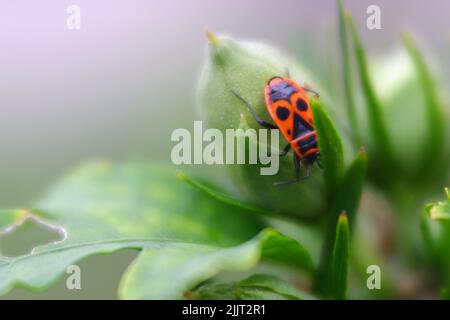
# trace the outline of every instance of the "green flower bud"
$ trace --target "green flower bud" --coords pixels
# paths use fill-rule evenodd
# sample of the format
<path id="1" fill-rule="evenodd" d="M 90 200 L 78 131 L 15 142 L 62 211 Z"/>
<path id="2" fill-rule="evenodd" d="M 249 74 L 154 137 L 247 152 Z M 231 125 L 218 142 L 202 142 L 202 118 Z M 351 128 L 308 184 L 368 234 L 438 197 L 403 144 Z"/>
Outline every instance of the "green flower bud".
<path id="1" fill-rule="evenodd" d="M 200 111 L 205 127 L 220 129 L 223 133 L 226 129 L 249 128 L 261 129 L 243 102 L 232 93 L 233 90 L 251 104 L 257 115 L 265 121 L 274 123 L 267 112 L 264 95 L 264 89 L 268 80 L 275 76 L 290 77 L 301 85 L 311 81 L 306 71 L 269 46 L 260 43 L 238 42 L 226 37 L 218 37 L 208 32 L 209 43 L 209 55 L 200 80 L 199 91 L 199 101 Z M 295 178 L 292 151 L 289 155 L 280 159 L 278 175 L 261 175 L 260 171 L 261 165 L 226 165 L 227 175 L 245 200 L 259 205 L 267 209 L 301 217 L 314 217 L 323 212 L 326 202 L 326 193 L 323 180 L 323 171 L 314 167 L 311 175 L 308 179 L 292 185 L 281 187 L 273 186 L 274 182 L 291 180 Z M 280 149 L 288 143 L 280 134 Z M 278 153 L 279 149 L 270 151 Z"/>
<path id="2" fill-rule="evenodd" d="M 405 171 L 410 172 L 414 171 L 420 159 L 420 151 L 417 147 L 418 144 L 423 144 L 425 136 L 425 127 L 420 86 L 417 80 L 414 76 L 414 66 L 406 51 L 400 48 L 380 60 L 373 61 L 371 64 L 371 72 L 373 75 L 375 89 L 378 94 L 384 110 L 386 120 L 386 124 L 392 137 L 395 155 L 400 163 L 400 168 Z"/>

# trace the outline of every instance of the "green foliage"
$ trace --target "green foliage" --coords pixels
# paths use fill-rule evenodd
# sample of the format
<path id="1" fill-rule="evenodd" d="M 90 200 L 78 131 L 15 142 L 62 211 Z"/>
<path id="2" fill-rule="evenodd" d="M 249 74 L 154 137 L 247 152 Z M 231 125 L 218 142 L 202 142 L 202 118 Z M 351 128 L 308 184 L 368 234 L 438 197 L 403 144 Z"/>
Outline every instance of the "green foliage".
<path id="1" fill-rule="evenodd" d="M 424 56 L 420 51 L 411 36 L 406 33 L 403 37 L 403 43 L 409 56 L 402 56 L 403 65 L 399 67 L 395 65 L 387 67 L 391 62 L 389 56 L 375 67 L 371 68 L 375 64 L 367 56 L 351 15 L 346 11 L 339 0 L 340 41 L 343 63 L 343 80 L 349 124 L 351 128 L 350 133 L 355 144 L 365 146 L 369 156 L 369 178 L 391 197 L 398 197 L 397 190 L 405 187 L 424 194 L 436 191 L 436 187 L 447 177 L 449 167 L 445 165 L 445 158 L 449 152 L 444 138 L 448 131 L 448 115 L 444 112 L 445 108 L 439 95 L 439 86 L 428 67 Z M 352 73 L 349 48 L 354 52 L 356 70 L 359 78 L 359 87 L 352 80 Z M 357 107 L 354 102 L 358 95 L 358 87 L 360 88 L 365 108 Z M 423 103 L 409 97 L 415 96 L 415 92 L 421 92 L 423 96 Z M 390 87 L 376 88 L 375 83 L 389 82 Z M 391 77 L 404 83 L 389 81 L 379 77 Z M 415 74 L 408 75 L 409 70 L 405 65 L 411 65 Z M 357 123 L 367 123 L 367 129 Z"/>
<path id="2" fill-rule="evenodd" d="M 201 286 L 191 294 L 192 298 L 197 299 L 231 299 L 235 300 L 248 299 L 256 299 L 261 300 L 265 299 L 278 300 L 313 300 L 315 297 L 274 276 L 265 274 L 255 274 L 243 280 L 230 283 L 208 283 Z"/>
<path id="3" fill-rule="evenodd" d="M 334 208 L 334 212 L 340 212 L 345 211 L 348 217 L 350 227 L 350 231 L 353 231 L 356 221 L 356 216 L 360 199 L 362 194 L 365 177 L 367 161 L 367 157 L 363 148 L 358 153 L 353 161 L 349 166 L 346 171 L 340 187 L 336 192 Z"/>
<path id="4" fill-rule="evenodd" d="M 330 118 L 325 112 L 321 102 L 319 100 L 314 99 L 310 102 L 314 113 L 314 123 L 317 131 L 319 148 L 320 148 L 321 156 L 324 168 L 324 175 L 325 181 L 330 192 L 334 192 L 340 181 L 342 176 L 344 165 L 342 141 L 335 126 Z"/>
<path id="5" fill-rule="evenodd" d="M 448 254 L 448 249 L 450 245 L 450 191 L 446 187 L 447 201 L 442 201 L 427 205 L 422 218 L 422 233 L 430 261 L 430 268 L 434 269 L 435 275 L 439 283 L 446 287 L 450 287 L 450 277 L 449 273 L 450 267 L 450 257 Z M 448 293 L 444 290 L 442 293 L 442 297 L 447 297 Z"/>
<path id="6" fill-rule="evenodd" d="M 265 121 L 271 121 L 266 109 L 263 91 L 266 81 L 274 76 L 289 76 L 301 84 L 306 79 L 321 95 L 311 100 L 323 169 L 314 169 L 310 178 L 297 184 L 279 188 L 273 182 L 293 179 L 292 153 L 280 160 L 280 173 L 275 176 L 260 176 L 260 165 L 226 165 L 223 185 L 232 185 L 226 190 L 213 184 L 218 167 L 207 170 L 207 178 L 175 171 L 173 167 L 145 164 L 117 164 L 98 162 L 84 165 L 52 188 L 48 195 L 30 209 L 0 211 L 0 238 L 27 220 L 31 219 L 58 233 L 62 239 L 54 243 L 36 247 L 32 253 L 17 257 L 6 257 L 0 253 L 0 295 L 16 287 L 45 290 L 62 275 L 68 266 L 92 255 L 109 254 L 126 248 L 138 250 L 139 254 L 126 271 L 120 282 L 119 297 L 125 299 L 306 299 L 324 298 L 346 299 L 354 289 L 348 275 L 351 270 L 366 279 L 365 266 L 357 265 L 358 260 L 383 265 L 384 296 L 393 295 L 396 278 L 389 265 L 418 274 L 431 269 L 433 279 L 420 279 L 444 298 L 449 298 L 450 278 L 450 199 L 423 207 L 424 199 L 449 182 L 448 145 L 445 140 L 448 127 L 448 117 L 440 97 L 439 85 L 427 65 L 426 60 L 411 37 L 405 35 L 403 42 L 415 71 L 416 82 L 398 83 L 390 94 L 378 89 L 376 73 L 371 67 L 373 62 L 366 53 L 351 16 L 339 0 L 339 39 L 342 56 L 342 88 L 334 88 L 333 92 L 344 90 L 346 114 L 338 109 L 338 97 L 331 97 L 317 85 L 308 69 L 265 44 L 237 41 L 227 37 L 218 37 L 208 32 L 209 52 L 198 90 L 200 114 L 207 127 L 221 129 L 260 128 L 243 102 L 231 92 L 236 92 L 252 105 L 258 115 Z M 367 241 L 359 242 L 355 264 L 351 244 L 355 229 L 362 226 L 363 241 L 368 223 L 383 241 L 391 236 L 385 228 L 371 225 L 367 212 L 361 224 L 355 224 L 362 194 L 383 198 L 383 207 L 396 213 L 390 218 L 395 222 L 396 254 L 409 245 L 414 253 L 409 256 L 398 255 L 391 261 L 379 261 L 387 254 L 375 252 L 376 245 Z M 423 105 L 414 104 L 415 111 L 423 107 L 424 115 L 410 121 L 402 108 L 409 107 L 411 88 L 423 95 Z M 313 295 L 282 279 L 287 278 L 285 272 L 304 277 L 313 285 Z M 303 244 L 314 241 L 311 252 L 296 240 L 309 238 L 298 230 L 315 230 L 322 240 L 308 239 Z M 260 263 L 270 267 L 270 274 L 255 274 L 243 280 L 241 273 L 253 274 Z M 347 128 L 337 121 L 335 114 L 347 115 Z M 419 222 L 423 236 L 420 243 L 414 237 Z M 342 131 L 350 135 L 352 147 L 348 146 Z M 410 156 L 410 148 L 417 149 L 418 159 Z M 227 281 L 221 278 L 224 272 L 233 274 Z M 272 153 L 277 153 L 287 141 L 283 141 Z M 399 126 L 407 139 L 399 138 Z M 258 142 L 249 140 L 247 147 Z M 416 129 L 423 124 L 424 132 Z"/>
<path id="7" fill-rule="evenodd" d="M 346 214 L 344 211 L 339 217 L 336 229 L 336 234 L 333 252 L 332 265 L 331 269 L 332 273 L 333 295 L 335 299 L 346 299 L 347 283 L 349 260 L 349 248 L 350 236 L 348 219 Z"/>
<path id="8" fill-rule="evenodd" d="M 27 210 L 0 210 L 0 230 L 6 228 L 14 223 L 14 222 L 19 221 L 23 219 L 23 216 L 27 214 Z"/>
<path id="9" fill-rule="evenodd" d="M 361 140 L 359 136 L 359 128 L 356 111 L 355 100 L 353 92 L 353 78 L 350 60 L 348 32 L 347 19 L 348 14 L 346 13 L 341 0 L 338 1 L 339 13 L 339 35 L 343 72 L 342 72 L 344 87 L 347 114 L 350 127 L 354 129 L 350 131 L 354 147 L 360 147 L 361 143 Z"/>
<path id="10" fill-rule="evenodd" d="M 392 148 L 392 144 L 382 110 L 381 104 L 375 92 L 369 73 L 367 59 L 365 51 L 363 47 L 352 18 L 349 14 L 347 17 L 347 22 L 351 31 L 358 73 L 369 117 L 368 121 L 370 126 L 371 136 L 378 154 L 371 155 L 377 160 L 370 163 L 378 165 L 378 163 L 382 166 L 374 169 L 375 171 L 380 170 L 384 170 L 384 175 L 378 175 L 378 177 L 391 177 L 391 175 L 395 173 L 396 165 L 396 160 Z"/>
<path id="11" fill-rule="evenodd" d="M 336 241 L 336 226 L 339 222 L 341 212 L 346 212 L 346 218 L 349 222 L 350 231 L 353 231 L 355 224 L 357 211 L 360 199 L 362 193 L 365 175 L 367 158 L 363 149 L 358 154 L 346 171 L 342 180 L 334 195 L 327 223 L 327 227 L 321 255 L 320 264 L 315 279 L 315 287 L 316 291 L 325 296 L 329 296 L 333 287 L 333 283 L 331 267 L 333 256 L 333 252 Z"/>
<path id="12" fill-rule="evenodd" d="M 385 202 L 383 209 L 395 214 L 388 218 L 394 227 L 388 236 L 392 239 L 390 245 L 396 256 L 396 268 L 404 268 L 418 274 L 431 270 L 436 270 L 430 285 L 440 290 L 438 283 L 449 283 L 445 276 L 450 268 L 450 264 L 442 256 L 450 244 L 445 228 L 427 214 L 419 215 L 423 204 L 441 188 L 448 184 L 449 172 L 448 160 L 449 146 L 444 139 L 449 132 L 449 119 L 441 95 L 442 88 L 436 80 L 424 56 L 411 36 L 407 34 L 403 36 L 403 48 L 383 59 L 370 59 L 366 53 L 352 18 L 340 2 L 339 6 L 340 20 L 340 42 L 343 55 L 343 81 L 352 139 L 364 146 L 368 154 L 368 181 L 371 185 L 366 192 L 383 198 Z M 355 65 L 359 81 L 354 83 L 349 49 L 353 49 Z M 353 105 L 360 126 L 354 125 Z M 328 228 L 325 243 L 330 243 L 330 228 Z M 382 237 L 385 231 L 382 227 L 375 231 Z M 385 270 L 388 278 L 392 280 L 397 277 Z M 360 96 L 364 104 L 353 104 Z M 350 216 L 350 230 L 354 229 L 352 220 Z M 418 237 L 421 228 L 424 237 Z M 389 283 L 390 287 L 395 288 L 397 284 Z M 437 232 L 440 240 L 436 242 Z M 436 218 L 439 212 L 435 209 Z M 430 280 L 419 279 L 425 282 Z"/>
<path id="13" fill-rule="evenodd" d="M 216 199 L 225 203 L 231 204 L 238 207 L 264 215 L 273 215 L 274 213 L 256 205 L 251 203 L 246 202 L 240 199 L 233 197 L 225 192 L 221 191 L 218 187 L 209 186 L 202 182 L 189 176 L 182 172 L 178 172 L 177 175 L 178 178 L 188 183 L 194 187 L 206 193 L 212 197 Z"/>
<path id="14" fill-rule="evenodd" d="M 443 202 L 439 202 L 435 204 L 427 206 L 427 214 L 428 212 L 430 218 L 436 221 L 441 221 L 443 222 L 450 221 L 450 190 L 446 187 L 447 201 Z"/>
<path id="15" fill-rule="evenodd" d="M 32 254 L 10 258 L 2 256 L 0 263 L 0 293 L 6 293 L 15 286 L 26 287 L 35 290 L 44 290 L 63 274 L 67 266 L 91 255 L 108 254 L 124 248 L 139 249 L 141 253 L 126 273 L 121 285 L 121 295 L 125 298 L 177 298 L 200 281 L 205 280 L 221 270 L 247 269 L 255 265 L 261 257 L 290 266 L 298 270 L 312 271 L 312 264 L 309 255 L 304 248 L 295 241 L 268 228 L 256 236 L 265 226 L 259 217 L 243 208 L 216 200 L 204 192 L 192 187 L 176 178 L 172 168 L 161 166 L 125 164 L 121 165 L 100 162 L 84 165 L 54 187 L 48 196 L 35 206 L 40 210 L 14 211 L 1 212 L 1 220 L 4 226 L 17 224 L 28 218 L 32 218 L 59 231 L 65 237 L 56 243 L 37 247 Z M 162 279 L 171 279 L 176 276 L 181 280 L 174 285 L 172 281 L 162 281 Z"/>
<path id="16" fill-rule="evenodd" d="M 287 76 L 288 70 L 291 77 L 301 84 L 303 79 L 312 79 L 306 69 L 269 46 L 259 43 L 236 41 L 228 37 L 217 37 L 209 33 L 210 42 L 208 59 L 199 84 L 199 99 L 200 111 L 202 118 L 208 127 L 223 130 L 240 128 L 244 129 L 251 128 L 260 129 L 261 127 L 254 119 L 244 103 L 231 92 L 234 91 L 251 104 L 256 113 L 265 121 L 272 122 L 266 109 L 264 97 L 264 88 L 268 80 L 275 76 Z M 274 176 L 261 176 L 259 165 L 226 165 L 227 175 L 232 183 L 239 191 L 245 202 L 257 204 L 271 211 L 290 216 L 295 216 L 303 218 L 314 218 L 324 212 L 327 195 L 322 170 L 314 170 L 310 178 L 302 183 L 288 186 L 284 188 L 277 188 L 273 186 L 274 182 L 290 180 L 294 177 L 293 161 L 292 156 L 288 155 L 280 160 L 280 169 L 278 174 Z M 281 138 L 279 150 L 288 142 Z M 330 134 L 334 134 L 335 129 L 331 127 Z"/>
<path id="17" fill-rule="evenodd" d="M 119 293 L 122 298 L 129 299 L 167 299 L 182 298 L 181 294 L 222 271 L 245 271 L 253 268 L 262 257 L 273 262 L 284 263 L 297 269 L 310 272 L 312 267 L 311 259 L 305 249 L 294 240 L 281 235 L 273 230 L 267 229 L 257 237 L 241 245 L 230 248 L 214 248 L 210 246 L 190 244 L 173 245 L 163 250 L 152 248 L 144 250 L 128 269 L 122 281 Z M 152 282 L 148 287 L 141 284 Z"/>
<path id="18" fill-rule="evenodd" d="M 427 139 L 422 148 L 422 158 L 417 170 L 422 173 L 421 182 L 425 184 L 424 182 L 433 183 L 441 177 L 441 170 L 445 153 L 445 121 L 444 108 L 438 95 L 437 86 L 425 61 L 424 57 L 414 42 L 410 35 L 404 35 L 403 42 L 405 46 L 408 50 L 415 66 L 418 78 L 420 82 L 426 108 L 425 118 L 426 124 L 426 133 Z"/>

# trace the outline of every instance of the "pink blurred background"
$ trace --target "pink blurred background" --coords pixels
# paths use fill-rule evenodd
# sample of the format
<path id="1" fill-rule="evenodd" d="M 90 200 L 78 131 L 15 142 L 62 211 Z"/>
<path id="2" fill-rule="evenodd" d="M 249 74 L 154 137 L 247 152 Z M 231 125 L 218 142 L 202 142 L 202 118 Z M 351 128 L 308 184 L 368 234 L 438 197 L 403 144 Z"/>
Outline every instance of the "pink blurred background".
<path id="1" fill-rule="evenodd" d="M 99 156 L 120 159 L 134 158 L 168 161 L 169 135 L 173 128 L 187 125 L 196 117 L 194 109 L 196 80 L 204 58 L 205 48 L 204 30 L 206 26 L 218 33 L 225 32 L 239 38 L 251 38 L 271 43 L 293 54 L 303 45 L 300 34 L 308 37 L 320 47 L 325 31 L 332 37 L 336 34 L 336 4 L 335 0 L 307 1 L 296 0 L 270 1 L 245 0 L 241 1 L 196 0 L 188 1 L 119 1 L 115 0 L 81 1 L 12 1 L 2 0 L 0 10 L 0 36 L 2 40 L 0 58 L 0 203 L 2 207 L 26 205 L 41 194 L 50 183 L 74 165 L 85 159 Z M 448 57 L 450 22 L 448 15 L 450 3 L 446 0 L 424 1 L 382 1 L 344 1 L 354 15 L 366 45 L 373 54 L 385 51 L 397 41 L 399 32 L 403 29 L 411 30 L 423 38 L 443 57 Z M 365 27 L 366 9 L 369 4 L 378 4 L 382 10 L 382 30 L 369 31 Z M 81 7 L 81 31 L 66 28 L 67 6 L 75 4 Z"/>
<path id="2" fill-rule="evenodd" d="M 224 32 L 238 38 L 258 40 L 271 43 L 305 62 L 325 57 L 313 54 L 319 50 L 331 50 L 328 55 L 339 55 L 337 47 L 333 47 L 333 38 L 337 36 L 336 0 L 307 1 L 302 0 L 260 1 L 255 0 L 225 1 L 212 0 L 162 1 L 72 0 L 12 1 L 0 0 L 0 112 L 0 208 L 29 206 L 59 177 L 75 165 L 90 158 L 103 157 L 120 160 L 169 161 L 170 134 L 174 128 L 190 126 L 195 118 L 195 92 L 197 79 L 205 56 L 206 47 L 204 33 L 205 26 L 219 34 Z M 409 30 L 428 45 L 444 67 L 442 74 L 449 74 L 450 25 L 448 0 L 420 1 L 396 0 L 346 0 L 345 4 L 353 14 L 366 46 L 372 55 L 383 54 L 398 44 L 399 32 Z M 106 298 L 115 296 L 115 282 L 135 253 L 123 252 L 116 257 L 90 258 L 83 262 L 83 270 L 87 270 L 87 289 L 81 293 L 67 293 L 62 282 L 46 294 L 50 297 L 89 297 Z M 370 31 L 366 27 L 366 8 L 373 3 L 382 9 L 382 29 Z M 66 26 L 68 5 L 78 5 L 81 9 L 81 30 L 69 30 Z M 8 297 L 35 297 L 24 291 L 17 290 Z"/>

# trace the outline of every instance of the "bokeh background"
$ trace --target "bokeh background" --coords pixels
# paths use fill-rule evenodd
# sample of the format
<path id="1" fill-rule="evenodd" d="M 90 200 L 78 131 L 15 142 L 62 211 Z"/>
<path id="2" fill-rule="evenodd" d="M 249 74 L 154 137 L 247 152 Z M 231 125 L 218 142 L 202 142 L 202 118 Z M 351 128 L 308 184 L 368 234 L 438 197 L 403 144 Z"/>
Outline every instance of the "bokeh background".
<path id="1" fill-rule="evenodd" d="M 264 1 L 259 0 L 221 1 L 217 0 L 165 1 L 72 0 L 14 1 L 0 0 L 0 111 L 0 208 L 29 207 L 57 179 L 80 162 L 99 157 L 120 160 L 170 161 L 170 135 L 173 129 L 192 126 L 192 121 L 197 118 L 195 104 L 196 83 L 206 54 L 205 27 L 219 34 L 226 33 L 241 39 L 255 39 L 272 44 L 300 60 L 327 63 L 326 56 L 314 55 L 319 50 L 328 50 L 330 55 L 339 55 L 338 47 L 333 45 L 337 32 L 336 0 L 305 1 L 301 0 Z M 445 82 L 450 70 L 448 58 L 450 49 L 450 2 L 446 0 L 421 1 L 397 0 L 346 0 L 345 5 L 353 14 L 364 43 L 370 55 L 383 55 L 397 46 L 400 32 L 407 29 L 428 46 L 433 57 L 440 61 L 441 80 Z M 34 294 L 18 288 L 4 298 L 115 298 L 117 282 L 121 273 L 134 256 L 133 252 L 126 251 L 114 256 L 89 258 L 82 264 L 82 291 L 66 291 L 63 280 L 45 294 Z M 27 249 L 36 235 L 42 242 L 50 236 L 34 228 L 4 239 L 2 249 L 15 254 Z M 371 3 L 381 7 L 382 30 L 366 29 L 366 9 Z M 73 4 L 81 7 L 81 30 L 70 30 L 66 27 L 67 7 Z"/>

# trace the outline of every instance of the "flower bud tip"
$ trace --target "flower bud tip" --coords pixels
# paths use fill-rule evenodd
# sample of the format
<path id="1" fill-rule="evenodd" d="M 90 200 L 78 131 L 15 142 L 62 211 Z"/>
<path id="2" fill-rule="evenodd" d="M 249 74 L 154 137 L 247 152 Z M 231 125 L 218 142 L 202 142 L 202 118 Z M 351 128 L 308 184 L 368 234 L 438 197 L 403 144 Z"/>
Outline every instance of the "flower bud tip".
<path id="1" fill-rule="evenodd" d="M 217 45 L 218 41 L 219 41 L 216 35 L 207 29 L 205 29 L 206 36 L 210 44 L 214 46 Z"/>

